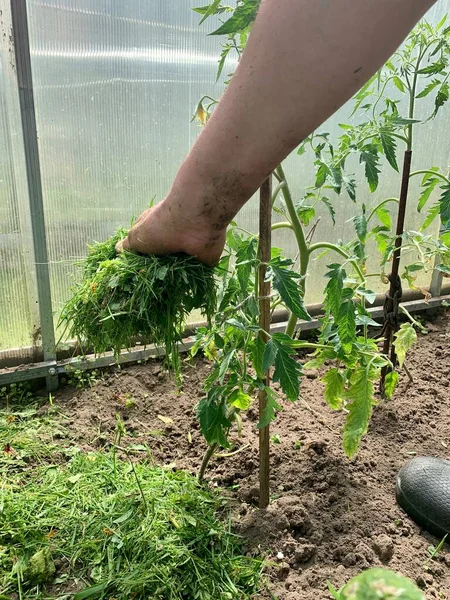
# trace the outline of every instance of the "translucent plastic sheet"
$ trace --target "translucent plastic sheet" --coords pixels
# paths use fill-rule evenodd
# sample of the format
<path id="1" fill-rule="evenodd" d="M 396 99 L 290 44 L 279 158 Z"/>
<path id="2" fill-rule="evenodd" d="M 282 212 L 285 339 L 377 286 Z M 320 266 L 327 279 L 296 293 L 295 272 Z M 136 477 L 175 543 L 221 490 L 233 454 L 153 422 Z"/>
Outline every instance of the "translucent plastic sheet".
<path id="1" fill-rule="evenodd" d="M 31 346 L 31 324 L 27 288 L 28 282 L 23 257 L 20 215 L 14 179 L 14 171 L 11 146 L 11 133 L 5 94 L 5 87 L 6 83 L 2 66 L 7 58 L 2 52 L 0 59 L 0 351 L 17 349 L 23 346 Z"/>
<path id="2" fill-rule="evenodd" d="M 205 93 L 219 98 L 224 85 L 214 83 L 221 40 L 206 35 L 210 29 L 207 24 L 198 27 L 199 17 L 190 9 L 200 3 L 195 0 L 28 0 L 32 61 L 54 311 L 56 317 L 61 303 L 68 295 L 75 261 L 86 254 L 86 244 L 109 236 L 117 226 L 127 224 L 132 216 L 140 213 L 155 195 L 157 202 L 163 198 L 179 165 L 199 132 L 198 125 L 190 121 L 198 99 Z M 8 152 L 8 122 L 3 101 L 0 71 L 0 348 L 29 345 L 31 325 L 27 307 L 26 276 L 20 255 L 20 222 L 14 196 L 11 158 Z M 448 136 L 450 114 L 447 110 L 434 127 L 418 132 L 413 167 L 446 166 L 450 163 Z M 351 237 L 352 227 L 348 221 L 355 214 L 355 205 L 344 196 L 336 199 L 339 216 L 334 229 L 326 211 L 322 211 L 314 240 L 334 241 Z M 299 198 L 313 181 L 312 157 L 294 155 L 287 160 L 286 169 L 295 198 Z M 399 175 L 388 167 L 376 193 L 369 195 L 366 185 L 360 180 L 358 200 L 370 206 L 388 196 L 398 196 L 400 185 Z M 332 257 L 313 263 L 309 274 L 307 302 L 319 302 L 324 270 Z M 247 229 L 256 230 L 258 221 L 257 202 L 252 200 L 240 213 L 239 222 Z M 337 136 L 339 123 L 348 122 L 350 110 L 347 105 L 322 128 Z M 295 256 L 293 240 L 288 233 L 276 232 L 275 242 Z M 413 187 L 408 215 L 408 227 L 417 225 L 416 192 Z M 450 10 L 450 0 L 439 0 L 429 16 L 434 19 Z"/>

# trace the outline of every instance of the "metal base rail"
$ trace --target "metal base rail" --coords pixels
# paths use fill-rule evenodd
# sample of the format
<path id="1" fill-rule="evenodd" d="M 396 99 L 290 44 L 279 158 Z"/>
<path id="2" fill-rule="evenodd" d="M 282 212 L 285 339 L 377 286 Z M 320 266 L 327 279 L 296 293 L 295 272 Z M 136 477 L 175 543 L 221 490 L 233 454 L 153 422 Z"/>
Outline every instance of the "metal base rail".
<path id="1" fill-rule="evenodd" d="M 54 380 L 57 376 L 76 371 L 109 367 L 116 365 L 122 365 L 144 361 L 153 358 L 160 358 L 165 355 L 163 350 L 152 345 L 146 347 L 135 347 L 130 352 L 124 353 L 116 358 L 112 352 L 99 356 L 91 355 L 84 357 L 80 356 L 63 360 L 46 361 L 35 364 L 28 364 L 0 370 L 0 387 L 14 383 L 50 377 Z M 401 304 L 411 313 L 436 309 L 442 306 L 450 306 L 450 294 L 427 300 L 412 300 Z M 316 318 L 309 322 L 299 321 L 296 329 L 305 332 L 312 331 L 320 327 L 320 320 Z M 383 315 L 383 306 L 378 306 L 367 309 L 374 321 L 382 321 Z M 195 344 L 192 336 L 184 339 L 179 345 L 180 352 L 186 352 Z M 283 332 L 286 326 L 286 322 L 272 323 L 271 332 Z"/>

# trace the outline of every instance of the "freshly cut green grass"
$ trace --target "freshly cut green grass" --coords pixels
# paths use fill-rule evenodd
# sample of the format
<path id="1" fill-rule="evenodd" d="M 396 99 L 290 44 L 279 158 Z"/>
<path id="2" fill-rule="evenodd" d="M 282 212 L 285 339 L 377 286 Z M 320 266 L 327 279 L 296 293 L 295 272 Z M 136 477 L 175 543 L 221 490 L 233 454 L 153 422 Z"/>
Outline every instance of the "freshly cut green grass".
<path id="1" fill-rule="evenodd" d="M 120 229 L 106 242 L 93 244 L 83 265 L 82 281 L 74 288 L 72 297 L 62 309 L 59 326 L 63 328 L 63 337 L 75 339 L 84 347 L 92 348 L 94 352 L 99 354 L 112 349 L 117 356 L 122 349 L 129 349 L 137 337 L 164 347 L 176 362 L 176 344 L 183 332 L 187 315 L 194 309 L 200 310 L 208 319 L 213 315 L 216 304 L 216 283 L 214 277 L 214 269 L 203 264 L 193 257 L 182 254 L 162 256 L 142 255 L 126 251 L 118 255 L 115 249 L 116 242 L 126 236 L 126 230 Z"/>
<path id="2" fill-rule="evenodd" d="M 58 426 L 32 415 L 8 410 L 0 413 L 3 444 L 9 443 L 5 452 L 5 444 L 0 453 L 0 598 L 27 600 L 82 600 L 86 598 L 125 600 L 221 600 L 230 599 L 249 600 L 257 593 L 262 562 L 243 555 L 241 541 L 218 516 L 224 510 L 224 502 L 219 495 L 201 486 L 196 478 L 184 472 L 170 472 L 146 462 L 132 462 L 114 453 L 86 453 L 75 447 L 57 450 L 51 441 L 51 428 Z"/>

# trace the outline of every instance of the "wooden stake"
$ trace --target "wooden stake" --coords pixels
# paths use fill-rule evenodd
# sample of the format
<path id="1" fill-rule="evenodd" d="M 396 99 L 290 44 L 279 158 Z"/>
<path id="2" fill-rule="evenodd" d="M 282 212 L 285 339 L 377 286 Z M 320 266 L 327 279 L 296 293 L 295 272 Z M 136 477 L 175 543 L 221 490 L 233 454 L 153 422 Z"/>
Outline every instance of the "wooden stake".
<path id="1" fill-rule="evenodd" d="M 385 307 L 385 312 L 391 313 L 396 321 L 398 306 L 397 304 L 402 294 L 398 298 L 399 288 L 401 291 L 401 281 L 399 277 L 399 270 L 402 242 L 402 237 L 404 230 L 407 202 L 411 170 L 412 150 L 406 150 L 404 156 L 402 180 L 396 231 L 395 248 L 392 264 L 392 270 L 389 277 L 390 283 L 390 287 L 389 294 L 386 298 Z M 384 326 L 384 338 L 383 353 L 390 356 L 395 369 L 396 359 L 395 348 L 391 345 L 393 340 L 393 336 L 396 331 L 396 326 L 394 322 L 386 320 Z M 384 394 L 385 381 L 387 373 L 391 371 L 389 367 L 384 367 L 381 374 L 380 390 L 383 396 Z"/>
<path id="2" fill-rule="evenodd" d="M 260 189 L 260 211 L 259 234 L 259 246 L 258 257 L 260 262 L 259 271 L 259 324 L 262 330 L 261 338 L 265 344 L 268 339 L 266 334 L 270 329 L 270 282 L 265 281 L 267 266 L 271 257 L 271 242 L 272 180 L 270 175 L 264 182 Z M 269 425 L 259 430 L 259 469 L 260 491 L 259 504 L 260 508 L 268 508 L 270 496 L 270 458 L 269 454 L 270 436 L 270 429 Z M 265 390 L 259 392 L 259 409 L 260 419 L 263 415 L 267 404 L 267 394 Z M 270 373 L 266 377 L 266 387 L 270 386 Z"/>

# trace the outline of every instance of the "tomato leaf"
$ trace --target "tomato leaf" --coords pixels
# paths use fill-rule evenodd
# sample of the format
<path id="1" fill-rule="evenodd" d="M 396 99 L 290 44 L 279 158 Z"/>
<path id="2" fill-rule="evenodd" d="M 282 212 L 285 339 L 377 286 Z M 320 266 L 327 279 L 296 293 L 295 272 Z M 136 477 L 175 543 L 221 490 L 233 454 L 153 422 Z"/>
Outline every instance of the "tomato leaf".
<path id="1" fill-rule="evenodd" d="M 391 130 L 387 128 L 382 127 L 379 131 L 381 143 L 383 148 L 383 151 L 390 165 L 398 172 L 398 165 L 396 155 L 397 147 L 396 140 Z"/>
<path id="2" fill-rule="evenodd" d="M 393 395 L 397 385 L 399 377 L 398 373 L 395 371 L 391 371 L 386 374 L 384 386 L 385 386 L 384 391 L 387 399 L 391 399 Z"/>
<path id="3" fill-rule="evenodd" d="M 376 209 L 375 213 L 380 222 L 386 227 L 390 230 L 392 229 L 392 220 L 391 213 L 388 208 L 384 207 L 380 207 Z"/>
<path id="4" fill-rule="evenodd" d="M 301 370 L 301 366 L 292 356 L 296 352 L 288 346 L 276 342 L 278 346 L 278 350 L 275 357 L 275 370 L 273 376 L 273 382 L 279 382 L 282 389 L 289 401 L 297 401 L 299 394 L 299 382 L 302 371 Z"/>
<path id="5" fill-rule="evenodd" d="M 371 193 L 375 192 L 378 186 L 380 169 L 378 168 L 379 164 L 379 160 L 378 149 L 376 145 L 372 144 L 367 144 L 369 145 L 364 146 L 362 151 L 360 155 L 360 163 L 365 163 L 365 174 Z"/>
<path id="6" fill-rule="evenodd" d="M 355 370 L 350 379 L 349 388 L 346 393 L 346 398 L 351 402 L 346 406 L 349 411 L 344 427 L 343 436 L 343 445 L 345 453 L 350 459 L 354 457 L 360 445 L 362 439 L 367 432 L 368 426 L 372 412 L 372 406 L 374 395 L 374 388 L 373 383 L 368 376 L 366 367 L 360 367 Z"/>
<path id="7" fill-rule="evenodd" d="M 292 263 L 277 257 L 271 260 L 270 264 L 269 277 L 272 273 L 272 278 L 273 286 L 280 296 L 283 302 L 292 313 L 299 318 L 308 321 L 312 320 L 306 309 L 304 303 L 301 290 L 299 286 L 300 275 L 286 266 Z"/>
<path id="8" fill-rule="evenodd" d="M 277 397 L 274 391 L 271 388 L 267 387 L 265 389 L 267 396 L 267 403 L 257 427 L 259 429 L 263 428 L 270 424 L 276 417 L 276 411 L 278 411 L 282 408 L 277 401 Z"/>
<path id="9" fill-rule="evenodd" d="M 395 333 L 395 339 L 393 343 L 395 349 L 399 364 L 402 369 L 407 353 L 417 341 L 417 335 L 415 330 L 411 323 L 405 323 L 400 326 L 399 331 Z"/>
<path id="10" fill-rule="evenodd" d="M 336 368 L 331 368 L 324 376 L 322 380 L 325 384 L 325 390 L 324 392 L 325 398 L 330 406 L 334 410 L 338 410 L 342 408 L 344 392 L 345 380 L 340 370 Z"/>
<path id="11" fill-rule="evenodd" d="M 227 439 L 228 431 L 232 423 L 228 418 L 226 412 L 226 402 L 223 394 L 226 389 L 222 386 L 212 388 L 208 393 L 207 397 L 203 398 L 199 403 L 197 408 L 197 412 L 202 432 L 207 442 L 211 445 L 217 443 L 226 448 L 230 447 Z"/>
<path id="12" fill-rule="evenodd" d="M 445 225 L 450 222 L 450 183 L 441 186 L 442 194 L 439 200 L 439 207 L 441 218 L 442 223 Z"/>
<path id="13" fill-rule="evenodd" d="M 237 6 L 232 16 L 216 30 L 208 35 L 228 35 L 238 33 L 246 29 L 255 19 L 261 0 L 246 0 L 246 2 Z"/>
<path id="14" fill-rule="evenodd" d="M 337 315 L 341 304 L 343 289 L 343 283 L 346 277 L 346 273 L 341 264 L 332 264 L 327 266 L 330 271 L 325 275 L 330 278 L 325 290 L 325 304 L 329 307 L 332 314 Z"/>

